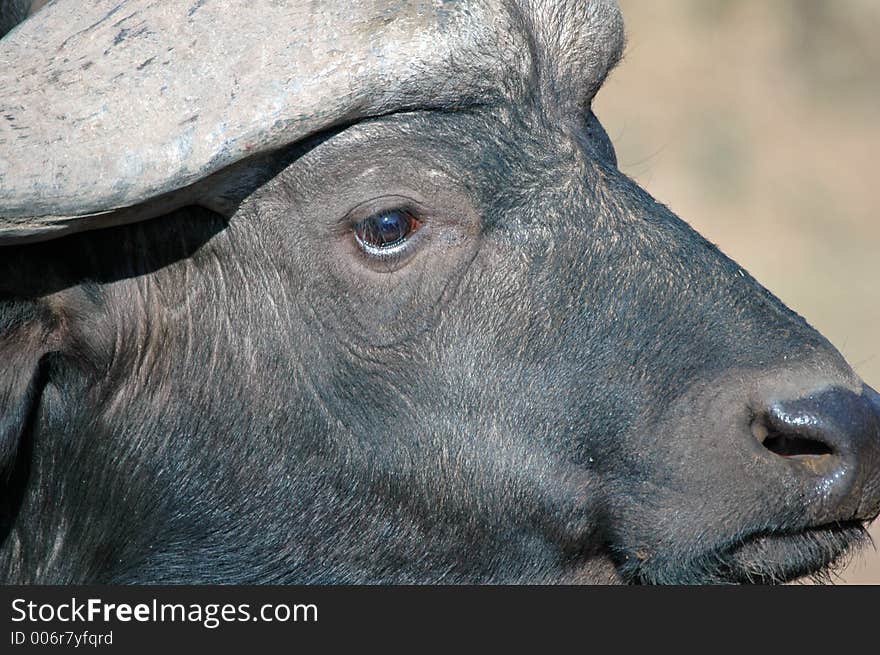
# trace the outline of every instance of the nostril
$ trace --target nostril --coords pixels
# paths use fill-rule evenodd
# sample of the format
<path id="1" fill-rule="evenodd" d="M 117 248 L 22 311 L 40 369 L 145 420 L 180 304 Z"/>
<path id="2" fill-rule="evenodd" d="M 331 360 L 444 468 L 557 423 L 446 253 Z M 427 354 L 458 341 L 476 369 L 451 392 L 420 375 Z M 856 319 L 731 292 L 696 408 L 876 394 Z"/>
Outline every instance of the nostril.
<path id="1" fill-rule="evenodd" d="M 826 443 L 808 438 L 798 436 L 775 433 L 770 433 L 763 443 L 764 447 L 770 451 L 780 456 L 794 458 L 812 456 L 810 457 L 829 455 L 833 454 L 833 451 Z"/>
<path id="2" fill-rule="evenodd" d="M 849 389 L 833 386 L 796 399 L 786 400 L 771 398 L 750 407 L 751 452 L 765 465 L 758 468 L 776 485 L 781 480 L 799 496 L 787 502 L 804 502 L 803 509 L 809 513 L 812 521 L 829 522 L 857 520 L 870 522 L 880 511 L 880 414 L 877 401 L 879 397 L 866 385 L 859 395 Z"/>
<path id="3" fill-rule="evenodd" d="M 810 435 L 800 434 L 793 431 L 782 431 L 768 424 L 765 418 L 756 418 L 751 425 L 752 433 L 756 440 L 768 450 L 780 457 L 793 458 L 819 457 L 834 454 L 834 449 L 827 443 Z"/>

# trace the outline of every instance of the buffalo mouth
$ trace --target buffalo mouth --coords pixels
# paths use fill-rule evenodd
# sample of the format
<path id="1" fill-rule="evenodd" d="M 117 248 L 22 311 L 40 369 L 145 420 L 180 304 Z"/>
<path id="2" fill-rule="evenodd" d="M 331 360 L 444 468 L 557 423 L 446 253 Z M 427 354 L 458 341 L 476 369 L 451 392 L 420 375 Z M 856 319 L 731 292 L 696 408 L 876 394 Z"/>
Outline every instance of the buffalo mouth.
<path id="1" fill-rule="evenodd" d="M 817 526 L 795 531 L 769 531 L 755 532 L 721 544 L 692 558 L 684 565 L 673 565 L 670 559 L 664 563 L 646 561 L 635 576 L 638 583 L 706 584 L 780 584 L 801 579 L 830 584 L 858 550 L 873 543 L 863 524 L 858 520 Z"/>
<path id="2" fill-rule="evenodd" d="M 832 582 L 836 574 L 851 558 L 853 554 L 872 541 L 867 531 L 860 522 L 846 522 L 815 527 L 794 533 L 771 533 L 756 535 L 727 551 L 728 577 L 732 582 L 743 583 L 776 584 L 807 577 L 817 582 Z"/>

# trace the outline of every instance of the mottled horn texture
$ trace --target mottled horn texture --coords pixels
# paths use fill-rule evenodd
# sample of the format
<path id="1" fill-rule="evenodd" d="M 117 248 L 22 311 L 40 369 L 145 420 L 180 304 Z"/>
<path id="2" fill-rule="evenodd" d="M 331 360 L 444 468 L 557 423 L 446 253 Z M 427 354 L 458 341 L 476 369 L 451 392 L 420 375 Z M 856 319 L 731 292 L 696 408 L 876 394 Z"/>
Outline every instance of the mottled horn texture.
<path id="1" fill-rule="evenodd" d="M 410 109 L 459 107 L 467 103 L 491 101 L 500 91 L 480 74 L 489 58 L 518 62 L 527 70 L 529 56 L 510 39 L 511 3 L 504 0 L 443 1 L 437 0 L 189 0 L 55 0 L 0 39 L 0 244 L 46 239 L 72 232 L 148 218 L 182 203 L 197 202 L 211 176 L 243 160 L 281 148 L 330 127 L 369 116 Z M 619 28 L 616 4 L 603 0 L 583 3 L 601 45 L 603 33 Z M 581 67 L 602 66 L 601 53 Z"/>

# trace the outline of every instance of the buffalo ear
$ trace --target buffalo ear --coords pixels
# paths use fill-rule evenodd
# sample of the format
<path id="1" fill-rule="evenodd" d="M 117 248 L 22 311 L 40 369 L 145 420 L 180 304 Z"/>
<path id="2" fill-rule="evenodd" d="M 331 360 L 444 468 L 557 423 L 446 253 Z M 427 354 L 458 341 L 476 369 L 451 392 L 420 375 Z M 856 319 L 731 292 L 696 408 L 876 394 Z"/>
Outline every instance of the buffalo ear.
<path id="1" fill-rule="evenodd" d="M 9 300 L 0 295 L 0 482 L 8 480 L 15 466 L 18 452 L 45 384 L 46 355 L 56 348 L 59 320 L 46 305 L 36 301 Z"/>

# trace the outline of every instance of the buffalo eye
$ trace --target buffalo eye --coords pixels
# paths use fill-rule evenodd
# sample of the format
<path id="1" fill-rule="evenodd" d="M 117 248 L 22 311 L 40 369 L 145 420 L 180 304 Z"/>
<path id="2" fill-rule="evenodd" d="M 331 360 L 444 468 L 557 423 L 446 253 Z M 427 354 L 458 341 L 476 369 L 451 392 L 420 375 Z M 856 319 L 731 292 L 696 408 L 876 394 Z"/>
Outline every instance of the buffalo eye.
<path id="1" fill-rule="evenodd" d="M 407 239 L 419 226 L 418 220 L 411 214 L 404 210 L 396 209 L 375 214 L 357 223 L 354 228 L 356 239 L 363 250 L 370 254 L 382 254 L 392 250 L 396 250 L 405 243 Z"/>

